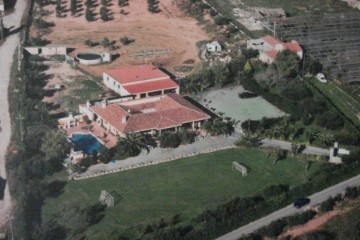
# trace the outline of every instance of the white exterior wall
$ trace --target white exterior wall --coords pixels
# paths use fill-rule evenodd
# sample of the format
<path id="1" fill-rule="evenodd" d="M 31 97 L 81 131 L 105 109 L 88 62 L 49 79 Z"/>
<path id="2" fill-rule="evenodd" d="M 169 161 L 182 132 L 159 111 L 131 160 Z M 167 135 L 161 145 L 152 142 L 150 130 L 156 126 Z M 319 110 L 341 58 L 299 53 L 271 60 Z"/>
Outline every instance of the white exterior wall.
<path id="1" fill-rule="evenodd" d="M 114 91 L 121 96 L 131 95 L 130 94 L 130 93 L 125 90 L 121 85 L 120 83 L 119 83 L 114 79 L 110 76 L 104 72 L 103 75 L 103 83 L 109 88 Z"/>
<path id="2" fill-rule="evenodd" d="M 67 50 L 66 46 L 42 46 L 36 47 L 25 47 L 25 50 L 29 52 L 30 54 L 37 55 L 49 56 L 52 55 L 65 55 L 67 54 Z M 39 49 L 42 52 L 40 53 L 39 54 Z"/>
<path id="3" fill-rule="evenodd" d="M 79 112 L 83 114 L 87 115 L 87 116 L 90 120 L 94 120 L 94 113 L 91 111 L 85 106 L 83 106 L 79 105 Z"/>
<path id="4" fill-rule="evenodd" d="M 273 59 L 266 54 L 264 53 L 260 53 L 259 57 L 259 61 L 260 59 L 261 61 L 266 63 L 271 64 L 273 63 L 274 59 Z"/>
<path id="5" fill-rule="evenodd" d="M 4 12 L 5 10 L 4 4 L 2 3 L 0 3 L 0 11 Z"/>

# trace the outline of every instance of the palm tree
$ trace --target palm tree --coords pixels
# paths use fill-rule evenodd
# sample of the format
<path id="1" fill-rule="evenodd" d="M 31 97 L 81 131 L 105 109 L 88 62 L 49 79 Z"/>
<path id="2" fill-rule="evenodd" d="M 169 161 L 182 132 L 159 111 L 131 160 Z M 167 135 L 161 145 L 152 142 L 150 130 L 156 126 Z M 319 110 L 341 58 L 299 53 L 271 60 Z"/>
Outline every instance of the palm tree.
<path id="1" fill-rule="evenodd" d="M 330 146 L 334 141 L 334 136 L 332 134 L 325 132 L 323 132 L 318 134 L 317 138 L 322 144 L 326 146 Z"/>
<path id="2" fill-rule="evenodd" d="M 300 152 L 300 144 L 293 142 L 291 144 L 291 152 L 293 157 L 296 157 Z"/>
<path id="3" fill-rule="evenodd" d="M 223 134 L 227 134 L 228 132 L 228 125 L 220 118 L 219 118 L 214 119 L 214 120 L 206 122 L 202 125 L 202 129 L 203 129 L 208 132 L 211 136 L 217 136 Z"/>
<path id="4" fill-rule="evenodd" d="M 148 153 L 150 150 L 149 146 L 156 146 L 155 140 L 151 137 L 151 136 L 139 133 L 132 133 L 130 134 L 126 134 L 126 136 L 124 137 L 120 137 L 118 140 L 116 147 L 116 153 L 117 157 L 124 158 L 131 157 L 139 155 L 142 150 L 145 149 Z"/>
<path id="5" fill-rule="evenodd" d="M 310 130 L 307 130 L 305 134 L 310 144 L 315 140 L 317 139 L 319 133 L 318 131 L 313 129 L 308 129 Z"/>
<path id="6" fill-rule="evenodd" d="M 253 134 L 247 133 L 240 139 L 234 143 L 238 146 L 244 146 L 250 148 L 255 148 L 260 146 L 261 144 L 261 138 L 259 134 Z"/>

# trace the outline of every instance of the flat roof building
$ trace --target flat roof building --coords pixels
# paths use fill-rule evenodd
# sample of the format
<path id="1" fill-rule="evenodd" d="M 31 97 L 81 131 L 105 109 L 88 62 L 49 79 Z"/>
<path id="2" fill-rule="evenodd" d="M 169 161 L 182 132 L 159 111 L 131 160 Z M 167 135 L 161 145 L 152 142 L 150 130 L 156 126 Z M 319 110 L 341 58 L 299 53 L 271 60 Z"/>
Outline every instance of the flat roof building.
<path id="1" fill-rule="evenodd" d="M 143 98 L 151 96 L 162 95 L 169 93 L 179 93 L 179 85 L 171 79 L 169 75 L 152 65 L 138 65 L 136 66 L 127 66 L 112 70 L 107 71 L 103 73 L 103 81 L 106 86 L 111 89 L 117 93 L 121 96 L 133 95 L 137 98 Z"/>

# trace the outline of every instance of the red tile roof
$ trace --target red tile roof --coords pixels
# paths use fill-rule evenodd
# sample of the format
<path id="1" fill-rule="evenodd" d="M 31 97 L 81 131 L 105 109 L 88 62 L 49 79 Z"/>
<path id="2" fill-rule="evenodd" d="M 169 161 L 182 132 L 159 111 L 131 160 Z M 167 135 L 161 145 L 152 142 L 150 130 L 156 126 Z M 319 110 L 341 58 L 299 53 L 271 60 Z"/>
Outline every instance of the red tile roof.
<path id="1" fill-rule="evenodd" d="M 131 66 L 127 66 L 104 72 L 113 78 L 118 82 L 121 84 L 131 83 L 145 81 L 155 79 L 170 79 L 170 77 L 166 74 L 157 68 L 151 65 L 135 65 Z"/>
<path id="2" fill-rule="evenodd" d="M 289 43 L 284 43 L 283 45 L 285 48 L 290 50 L 291 51 L 295 53 L 303 51 L 302 50 L 302 49 L 298 42 L 297 41 L 293 41 Z"/>
<path id="3" fill-rule="evenodd" d="M 97 106 L 89 108 L 101 118 L 107 122 L 119 131 L 124 133 L 145 131 L 152 130 L 157 130 L 171 128 L 176 126 L 180 126 L 186 123 L 208 119 L 211 117 L 185 99 L 175 93 L 173 94 L 169 94 L 158 97 L 123 102 L 116 104 L 111 104 L 104 108 Z M 125 116 L 127 116 L 127 122 L 123 124 L 121 119 Z"/>
<path id="4" fill-rule="evenodd" d="M 278 53 L 276 50 L 272 50 L 264 52 L 264 54 L 268 55 L 271 59 L 275 60 Z"/>
<path id="5" fill-rule="evenodd" d="M 275 37 L 269 36 L 271 35 L 267 35 L 261 38 L 263 39 L 263 40 L 273 47 L 274 47 L 278 44 L 281 44 L 282 42 L 282 41 Z"/>
<path id="6" fill-rule="evenodd" d="M 131 94 L 138 94 L 143 93 L 156 91 L 170 89 L 177 88 L 179 87 L 177 83 L 170 79 L 162 79 L 164 80 L 150 81 L 142 82 L 130 84 L 127 84 L 123 85 L 123 89 L 124 88 Z"/>

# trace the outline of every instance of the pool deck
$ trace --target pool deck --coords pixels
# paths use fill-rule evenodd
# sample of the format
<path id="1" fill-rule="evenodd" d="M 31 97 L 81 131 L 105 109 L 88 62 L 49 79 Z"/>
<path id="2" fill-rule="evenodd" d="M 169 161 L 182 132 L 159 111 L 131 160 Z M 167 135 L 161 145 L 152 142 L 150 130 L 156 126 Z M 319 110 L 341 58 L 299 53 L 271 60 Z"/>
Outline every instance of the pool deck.
<path id="1" fill-rule="evenodd" d="M 92 134 L 95 138 L 96 136 L 97 140 L 105 146 L 109 148 L 116 146 L 117 141 L 117 137 L 111 134 L 112 133 L 107 133 L 105 129 L 100 126 L 96 123 L 92 123 L 88 125 L 84 123 L 80 123 L 79 125 L 69 128 L 64 129 L 69 137 L 70 136 L 75 133 Z"/>

